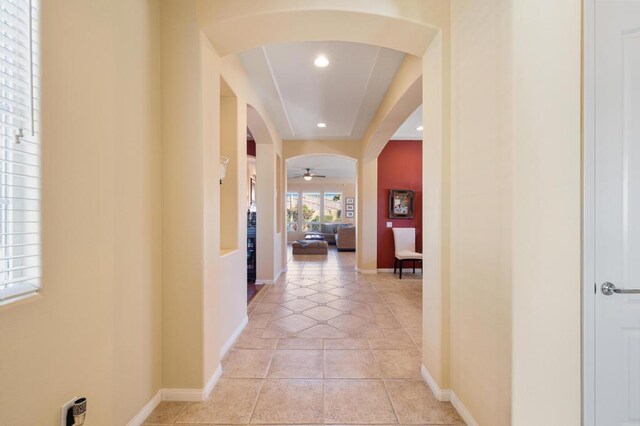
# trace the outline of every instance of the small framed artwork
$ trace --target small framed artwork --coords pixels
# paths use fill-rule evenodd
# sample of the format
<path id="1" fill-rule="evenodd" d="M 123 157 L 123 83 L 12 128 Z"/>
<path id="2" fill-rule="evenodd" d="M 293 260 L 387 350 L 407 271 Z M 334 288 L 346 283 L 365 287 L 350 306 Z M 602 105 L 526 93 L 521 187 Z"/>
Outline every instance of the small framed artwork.
<path id="1" fill-rule="evenodd" d="M 350 205 L 346 205 L 346 211 L 354 211 L 354 205 L 352 204 Z"/>
<path id="2" fill-rule="evenodd" d="M 353 218 L 354 216 L 354 212 L 352 211 L 347 211 L 346 214 L 346 218 Z"/>
<path id="3" fill-rule="evenodd" d="M 397 190 L 394 189 L 390 190 L 389 203 L 389 218 L 410 219 L 414 218 L 414 191 L 410 190 Z"/>
<path id="4" fill-rule="evenodd" d="M 349 205 L 353 205 L 354 203 L 354 197 L 346 197 L 346 204 Z"/>

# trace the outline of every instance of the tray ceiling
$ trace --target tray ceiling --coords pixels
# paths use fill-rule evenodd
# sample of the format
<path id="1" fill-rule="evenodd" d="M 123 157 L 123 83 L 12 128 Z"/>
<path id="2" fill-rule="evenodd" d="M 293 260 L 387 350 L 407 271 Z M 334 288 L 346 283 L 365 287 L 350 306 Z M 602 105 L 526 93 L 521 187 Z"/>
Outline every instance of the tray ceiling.
<path id="1" fill-rule="evenodd" d="M 250 50 L 239 54 L 240 59 L 275 124 L 282 139 L 320 140 L 327 139 L 356 140 L 361 138 L 391 83 L 404 57 L 403 53 L 388 49 L 363 44 L 327 41 L 323 42 L 306 42 L 271 45 Z M 320 54 L 329 59 L 329 66 L 317 67 L 313 62 Z M 317 123 L 326 123 L 326 127 L 318 128 Z"/>

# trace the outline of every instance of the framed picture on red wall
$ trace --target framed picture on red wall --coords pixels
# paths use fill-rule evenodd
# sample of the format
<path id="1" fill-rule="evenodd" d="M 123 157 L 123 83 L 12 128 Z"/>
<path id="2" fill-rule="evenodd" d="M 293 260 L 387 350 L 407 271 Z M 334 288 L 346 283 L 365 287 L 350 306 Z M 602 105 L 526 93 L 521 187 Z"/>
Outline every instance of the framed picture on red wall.
<path id="1" fill-rule="evenodd" d="M 391 189 L 389 197 L 389 218 L 404 219 L 413 219 L 414 215 L 414 191 L 410 190 L 401 190 Z"/>

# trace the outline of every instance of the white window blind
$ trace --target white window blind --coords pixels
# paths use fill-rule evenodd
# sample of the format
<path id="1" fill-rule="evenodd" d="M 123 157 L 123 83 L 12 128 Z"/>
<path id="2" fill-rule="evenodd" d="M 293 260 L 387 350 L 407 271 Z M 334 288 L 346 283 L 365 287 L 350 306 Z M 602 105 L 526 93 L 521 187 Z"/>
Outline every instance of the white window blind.
<path id="1" fill-rule="evenodd" d="M 23 298 L 37 291 L 40 287 L 40 155 L 39 118 L 39 39 L 38 16 L 39 5 L 37 0 L 0 0 L 0 305 Z"/>

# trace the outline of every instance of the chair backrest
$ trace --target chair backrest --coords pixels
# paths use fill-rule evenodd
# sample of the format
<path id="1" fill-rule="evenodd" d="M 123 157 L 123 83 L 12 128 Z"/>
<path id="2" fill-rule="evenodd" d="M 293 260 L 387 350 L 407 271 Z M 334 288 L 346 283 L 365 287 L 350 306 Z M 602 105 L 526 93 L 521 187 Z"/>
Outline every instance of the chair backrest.
<path id="1" fill-rule="evenodd" d="M 415 228 L 393 228 L 394 239 L 395 249 L 395 253 L 402 251 L 410 251 L 415 252 Z"/>

